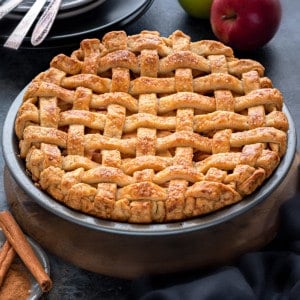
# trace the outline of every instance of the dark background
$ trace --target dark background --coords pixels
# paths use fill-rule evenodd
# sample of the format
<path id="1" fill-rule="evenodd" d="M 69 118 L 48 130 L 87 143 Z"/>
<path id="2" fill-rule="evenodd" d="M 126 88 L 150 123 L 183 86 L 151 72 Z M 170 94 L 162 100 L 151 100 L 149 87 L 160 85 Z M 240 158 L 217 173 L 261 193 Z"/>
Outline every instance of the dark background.
<path id="1" fill-rule="evenodd" d="M 168 275 L 158 278 L 141 278 L 134 281 L 123 280 L 89 272 L 68 264 L 49 254 L 54 288 L 45 298 L 50 299 L 115 299 L 138 298 L 143 295 L 148 299 L 300 299 L 300 220 L 300 205 L 297 195 L 283 206 L 281 217 L 281 226 L 279 234 L 273 242 L 265 248 L 258 252 L 248 253 L 241 257 L 235 265 L 225 266 L 209 272 L 196 272 L 174 276 Z M 283 12 L 281 25 L 275 37 L 263 48 L 249 53 L 243 53 L 235 52 L 235 56 L 252 58 L 262 63 L 266 69 L 266 75 L 272 79 L 274 86 L 281 90 L 296 124 L 299 150 L 300 100 L 300 37 L 299 33 L 300 13 L 300 2 L 296 0 L 281 0 Z M 48 68 L 51 58 L 57 54 L 62 52 L 68 55 L 79 46 L 79 40 L 75 40 L 59 47 L 11 50 L 0 47 L 0 121 L 2 125 L 9 106 L 25 85 L 40 72 Z M 214 39 L 208 22 L 189 17 L 181 8 L 176 0 L 156 0 L 147 12 L 137 20 L 121 28 L 126 30 L 128 34 L 135 34 L 144 29 L 160 31 L 162 36 L 168 36 L 175 30 L 179 29 L 190 35 L 193 41 L 204 39 Z M 2 182 L 3 176 L 1 172 L 0 185 L 2 195 L 0 202 L 1 208 L 5 208 L 6 204 Z M 2 31 L 5 23 L 5 19 L 0 22 L 0 35 L 4 35 Z M 4 165 L 2 153 L 0 154 L 1 171 Z M 80 22 L 80 16 L 69 21 Z M 94 37 L 101 38 L 104 32 L 100 32 Z M 108 30 L 121 29 L 116 26 Z"/>

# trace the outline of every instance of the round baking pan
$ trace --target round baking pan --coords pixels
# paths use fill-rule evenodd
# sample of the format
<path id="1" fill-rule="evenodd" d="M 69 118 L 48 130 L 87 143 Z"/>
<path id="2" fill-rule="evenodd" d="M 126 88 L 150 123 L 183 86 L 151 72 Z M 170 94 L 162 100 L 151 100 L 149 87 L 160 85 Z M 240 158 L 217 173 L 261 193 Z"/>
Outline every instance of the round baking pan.
<path id="1" fill-rule="evenodd" d="M 18 142 L 14 132 L 14 123 L 17 111 L 22 101 L 24 89 L 11 105 L 4 123 L 3 132 L 3 152 L 6 165 L 4 177 L 4 187 L 12 212 L 25 232 L 39 242 L 41 246 L 60 257 L 78 266 L 88 270 L 108 275 L 126 278 L 131 278 L 147 274 L 157 274 L 181 271 L 226 263 L 236 258 L 241 254 L 264 246 L 274 237 L 278 229 L 279 209 L 284 202 L 293 196 L 296 190 L 297 171 L 296 140 L 295 126 L 290 113 L 285 105 L 284 108 L 289 124 L 287 151 L 278 167 L 268 180 L 254 193 L 236 204 L 207 215 L 185 221 L 161 224 L 132 224 L 103 220 L 80 213 L 61 204 L 35 186 L 30 177 L 26 172 L 24 162 L 18 156 Z"/>

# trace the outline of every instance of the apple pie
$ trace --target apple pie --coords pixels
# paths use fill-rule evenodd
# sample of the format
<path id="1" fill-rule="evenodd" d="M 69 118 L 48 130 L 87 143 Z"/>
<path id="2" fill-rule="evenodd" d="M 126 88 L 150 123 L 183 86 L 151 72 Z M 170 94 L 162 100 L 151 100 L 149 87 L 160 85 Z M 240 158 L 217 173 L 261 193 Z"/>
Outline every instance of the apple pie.
<path id="1" fill-rule="evenodd" d="M 15 122 L 15 131 L 19 141 L 20 156 L 26 161 L 26 168 L 35 184 L 54 198 L 68 207 L 86 214 L 105 219 L 131 223 L 158 223 L 184 220 L 210 213 L 238 202 L 259 188 L 273 172 L 286 152 L 288 121 L 283 110 L 283 97 L 280 91 L 272 86 L 271 80 L 264 76 L 264 68 L 258 61 L 236 58 L 231 48 L 217 41 L 203 40 L 192 42 L 189 36 L 178 30 L 165 38 L 155 31 L 143 31 L 135 35 L 128 35 L 123 31 L 113 31 L 104 35 L 102 39 L 85 39 L 71 55 L 60 54 L 53 58 L 48 69 L 35 77 L 27 88 Z"/>

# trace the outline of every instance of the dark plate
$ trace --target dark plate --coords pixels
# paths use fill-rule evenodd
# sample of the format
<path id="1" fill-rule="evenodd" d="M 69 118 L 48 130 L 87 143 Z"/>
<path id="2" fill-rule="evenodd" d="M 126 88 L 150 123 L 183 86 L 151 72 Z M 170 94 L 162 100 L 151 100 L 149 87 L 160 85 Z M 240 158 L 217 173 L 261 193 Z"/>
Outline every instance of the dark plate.
<path id="1" fill-rule="evenodd" d="M 294 160 L 296 148 L 296 137 L 295 126 L 290 113 L 285 105 L 284 110 L 287 116 L 289 125 L 287 150 L 278 167 L 268 180 L 266 180 L 262 187 L 255 192 L 238 203 L 211 214 L 183 222 L 179 222 L 163 224 L 157 224 L 145 225 L 106 221 L 77 212 L 59 203 L 35 186 L 25 170 L 24 162 L 17 155 L 19 152 L 17 139 L 14 132 L 14 122 L 17 111 L 22 102 L 23 96 L 25 89 L 20 93 L 12 104 L 7 114 L 3 129 L 3 139 L 2 144 L 5 161 L 7 166 L 15 180 L 28 195 L 44 208 L 61 217 L 67 220 L 80 225 L 98 230 L 110 231 L 115 233 L 160 235 L 165 233 L 169 234 L 199 230 L 225 222 L 237 216 L 246 212 L 270 196 L 272 193 L 280 184 L 286 176 Z"/>
<path id="2" fill-rule="evenodd" d="M 62 0 L 61 7 L 60 5 L 60 10 L 64 10 L 71 9 L 86 5 L 95 0 Z M 34 0 L 25 0 L 14 10 L 17 12 L 19 12 L 26 13 L 34 3 Z M 49 2 L 50 0 L 46 1 Z"/>
<path id="3" fill-rule="evenodd" d="M 45 41 L 41 45 L 40 47 L 46 47 L 62 45 L 67 45 L 77 43 L 84 38 L 95 38 L 100 33 L 113 27 L 123 26 L 140 16 L 150 7 L 154 0 L 128 0 L 124 1 L 116 0 L 108 0 L 91 11 L 82 14 L 73 18 L 63 19 L 57 19 Z M 3 44 L 19 21 L 5 18 L 0 21 L 0 43 Z M 30 41 L 31 31 L 29 31 L 22 45 L 23 48 L 32 48 Z"/>
<path id="4" fill-rule="evenodd" d="M 56 17 L 56 20 L 73 17 L 90 11 L 96 8 L 102 4 L 102 3 L 107 0 L 95 0 L 88 3 L 85 5 L 81 5 L 81 6 L 68 9 L 61 7 Z M 16 9 L 12 12 L 7 15 L 7 19 L 11 19 L 20 20 L 24 17 L 25 12 L 21 12 Z M 43 11 L 47 7 L 47 6 L 48 5 L 44 6 Z"/>

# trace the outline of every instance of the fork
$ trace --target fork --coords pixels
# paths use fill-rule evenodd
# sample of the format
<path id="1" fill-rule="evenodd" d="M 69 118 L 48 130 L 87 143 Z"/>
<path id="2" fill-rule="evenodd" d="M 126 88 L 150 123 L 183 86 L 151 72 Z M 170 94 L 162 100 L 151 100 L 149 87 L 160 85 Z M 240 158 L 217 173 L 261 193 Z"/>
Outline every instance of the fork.
<path id="1" fill-rule="evenodd" d="M 62 0 L 50 0 L 48 5 L 47 7 L 38 21 L 35 26 L 31 37 L 31 42 L 33 46 L 36 46 L 40 44 L 45 38 L 49 32 L 53 24 L 59 10 Z"/>
<path id="2" fill-rule="evenodd" d="M 17 50 L 20 46 L 22 42 L 32 25 L 47 1 L 48 0 L 36 0 L 32 6 L 28 11 L 14 30 L 8 38 L 4 44 L 4 47 L 11 48 Z"/>

